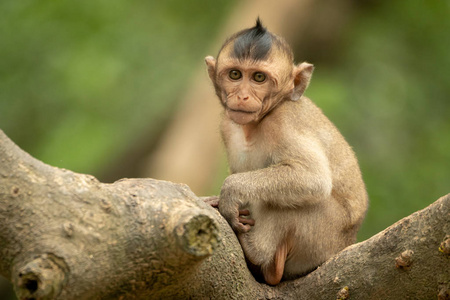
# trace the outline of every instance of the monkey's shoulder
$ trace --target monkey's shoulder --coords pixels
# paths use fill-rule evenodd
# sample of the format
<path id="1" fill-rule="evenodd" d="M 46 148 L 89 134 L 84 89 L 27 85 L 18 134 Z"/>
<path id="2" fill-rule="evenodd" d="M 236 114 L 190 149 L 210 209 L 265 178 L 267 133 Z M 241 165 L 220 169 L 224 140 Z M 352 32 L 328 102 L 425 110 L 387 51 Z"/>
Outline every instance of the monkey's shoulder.
<path id="1" fill-rule="evenodd" d="M 311 125 L 320 122 L 320 123 L 325 123 L 326 128 L 332 124 L 320 108 L 310 99 L 304 96 L 302 96 L 300 100 L 296 101 L 285 101 L 279 105 L 276 110 L 279 115 L 286 116 L 284 119 L 287 121 L 295 121 L 295 124 L 298 124 L 298 127 L 304 127 L 308 128 L 310 124 Z"/>
<path id="2" fill-rule="evenodd" d="M 352 151 L 345 139 L 336 127 L 325 115 L 322 111 L 313 101 L 308 98 L 303 96 L 299 101 L 285 101 L 278 106 L 272 113 L 273 115 L 270 119 L 272 126 L 266 126 L 272 130 L 277 131 L 276 135 L 276 143 L 282 147 L 285 145 L 290 148 L 294 147 L 303 151 L 307 148 L 314 148 L 329 153 L 330 151 L 337 154 L 343 152 L 347 155 L 352 155 Z M 274 135 L 273 131 L 270 135 Z"/>
<path id="3" fill-rule="evenodd" d="M 327 133 L 333 137 L 342 138 L 334 124 L 330 121 L 316 104 L 308 98 L 303 96 L 299 101 L 285 101 L 273 110 L 271 118 L 269 118 L 271 123 L 267 128 L 274 128 L 279 131 L 280 138 L 284 137 L 280 133 L 285 132 L 287 137 L 291 138 L 294 135 L 307 136 L 310 138 L 319 137 L 325 133 Z"/>

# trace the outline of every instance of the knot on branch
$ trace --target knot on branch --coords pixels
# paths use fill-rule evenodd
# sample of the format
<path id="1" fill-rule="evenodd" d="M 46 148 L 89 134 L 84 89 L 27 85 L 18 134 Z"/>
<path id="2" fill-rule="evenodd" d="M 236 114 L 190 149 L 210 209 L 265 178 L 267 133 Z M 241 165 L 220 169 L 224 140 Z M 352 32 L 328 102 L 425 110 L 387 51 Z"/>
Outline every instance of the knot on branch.
<path id="1" fill-rule="evenodd" d="M 450 235 L 446 235 L 444 239 L 440 245 L 439 250 L 439 251 L 447 255 L 450 255 Z"/>
<path id="2" fill-rule="evenodd" d="M 348 286 L 346 286 L 340 290 L 337 294 L 337 298 L 335 299 L 340 300 L 344 300 L 349 299 L 350 293 L 349 295 L 349 290 Z"/>
<path id="3" fill-rule="evenodd" d="M 43 254 L 30 262 L 20 269 L 14 279 L 14 286 L 17 297 L 21 300 L 37 300 L 54 299 L 61 291 L 65 281 L 67 266 L 63 260 L 52 254 Z"/>
<path id="4" fill-rule="evenodd" d="M 396 258 L 396 267 L 401 269 L 408 270 L 410 269 L 413 262 L 413 256 L 414 252 L 411 250 L 407 250 L 403 252 Z"/>
<path id="5" fill-rule="evenodd" d="M 441 284 L 439 288 L 438 299 L 439 300 L 450 300 L 450 290 L 449 285 Z"/>

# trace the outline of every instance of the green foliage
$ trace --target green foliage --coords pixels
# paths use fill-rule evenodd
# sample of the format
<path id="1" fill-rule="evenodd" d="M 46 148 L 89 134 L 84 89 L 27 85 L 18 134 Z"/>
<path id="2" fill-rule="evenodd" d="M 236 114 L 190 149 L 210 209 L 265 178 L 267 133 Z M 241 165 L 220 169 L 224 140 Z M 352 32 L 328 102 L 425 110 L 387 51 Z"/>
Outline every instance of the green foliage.
<path id="1" fill-rule="evenodd" d="M 405 216 L 428 205 L 438 198 L 450 192 L 450 51 L 450 5 L 444 1 L 386 1 L 361 12 L 348 29 L 346 38 L 342 41 L 344 54 L 337 65 L 332 68 L 319 66 L 307 94 L 318 103 L 341 130 L 355 150 L 359 158 L 371 202 L 367 218 L 360 235 L 364 240 Z"/>
<path id="2" fill-rule="evenodd" d="M 34 156 L 49 164 L 95 175 L 129 144 L 137 139 L 146 128 L 158 128 L 161 122 L 177 102 L 178 95 L 190 81 L 191 70 L 201 62 L 206 54 L 206 49 L 232 2 L 199 0 L 191 1 L 107 1 L 103 0 L 87 1 L 20 1 L 6 0 L 0 2 L 0 85 L 0 126 L 16 143 Z"/>

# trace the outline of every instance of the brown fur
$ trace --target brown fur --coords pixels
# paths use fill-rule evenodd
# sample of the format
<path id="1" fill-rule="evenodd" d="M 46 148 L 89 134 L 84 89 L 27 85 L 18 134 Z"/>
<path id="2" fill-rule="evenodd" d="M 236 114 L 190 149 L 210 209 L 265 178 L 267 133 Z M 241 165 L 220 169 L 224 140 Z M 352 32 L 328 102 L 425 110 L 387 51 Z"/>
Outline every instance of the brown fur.
<path id="1" fill-rule="evenodd" d="M 216 59 L 210 57 L 206 58 L 209 74 L 224 108 L 221 130 L 232 175 L 226 178 L 220 194 L 219 210 L 236 232 L 249 264 L 259 267 L 266 282 L 273 285 L 279 283 L 282 278 L 291 279 L 310 271 L 356 240 L 356 234 L 365 215 L 368 203 L 367 195 L 355 155 L 350 147 L 336 128 L 313 102 L 302 95 L 309 83 L 313 69 L 313 65 L 306 63 L 293 65 L 289 55 L 279 48 L 272 48 L 268 59 L 263 61 L 237 60 L 230 55 L 233 42 L 228 40 Z M 251 80 L 253 72 L 263 72 L 268 77 L 264 83 L 258 83 Z M 238 80 L 231 80 L 228 76 L 230 70 L 239 70 L 243 76 Z M 244 209 L 249 209 L 250 216 L 240 215 Z"/>

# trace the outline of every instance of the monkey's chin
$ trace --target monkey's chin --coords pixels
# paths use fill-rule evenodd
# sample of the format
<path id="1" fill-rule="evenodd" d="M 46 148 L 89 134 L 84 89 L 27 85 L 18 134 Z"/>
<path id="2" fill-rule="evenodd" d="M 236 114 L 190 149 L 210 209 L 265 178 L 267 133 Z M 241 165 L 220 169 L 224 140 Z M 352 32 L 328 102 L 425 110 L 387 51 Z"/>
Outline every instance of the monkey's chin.
<path id="1" fill-rule="evenodd" d="M 236 110 L 227 109 L 227 114 L 230 119 L 234 122 L 240 125 L 245 125 L 254 121 L 255 121 L 255 112 L 248 112 Z"/>

